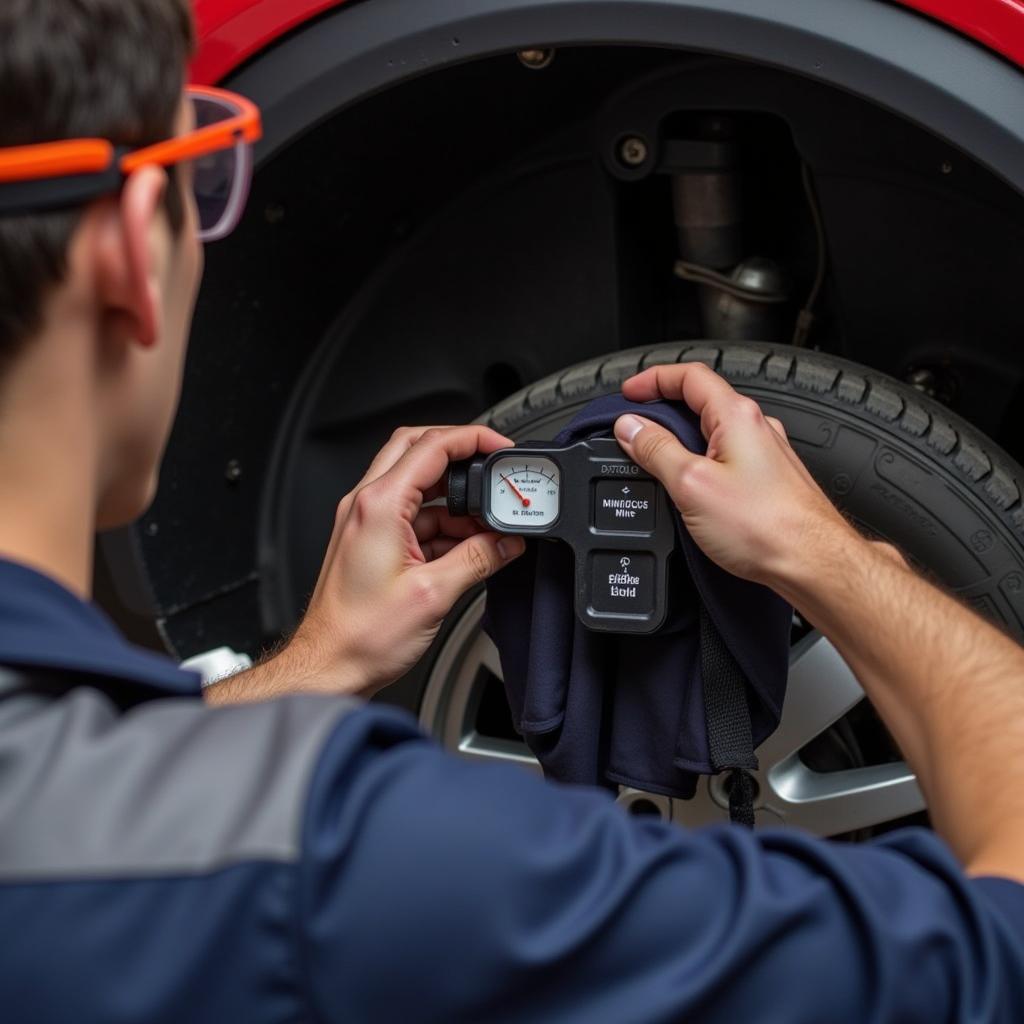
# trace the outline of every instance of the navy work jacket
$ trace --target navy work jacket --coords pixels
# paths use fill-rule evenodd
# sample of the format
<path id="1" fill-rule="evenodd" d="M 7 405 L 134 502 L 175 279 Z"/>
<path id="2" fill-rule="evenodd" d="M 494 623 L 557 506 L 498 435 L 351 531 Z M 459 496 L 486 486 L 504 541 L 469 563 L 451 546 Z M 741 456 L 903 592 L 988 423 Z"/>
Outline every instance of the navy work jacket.
<path id="1" fill-rule="evenodd" d="M 688 832 L 656 820 L 628 817 L 598 790 L 557 787 L 513 766 L 480 766 L 445 754 L 398 711 L 336 699 L 303 696 L 239 708 L 205 708 L 196 677 L 126 644 L 100 612 L 28 568 L 0 561 L 0 667 L 0 717 L 0 1020 L 92 1022 L 477 1021 L 637 1022 L 672 1021 L 987 1022 L 1024 1020 L 1024 887 L 1000 879 L 967 880 L 941 841 L 924 830 L 905 830 L 861 846 L 838 845 L 788 831 L 751 832 L 726 825 Z"/>

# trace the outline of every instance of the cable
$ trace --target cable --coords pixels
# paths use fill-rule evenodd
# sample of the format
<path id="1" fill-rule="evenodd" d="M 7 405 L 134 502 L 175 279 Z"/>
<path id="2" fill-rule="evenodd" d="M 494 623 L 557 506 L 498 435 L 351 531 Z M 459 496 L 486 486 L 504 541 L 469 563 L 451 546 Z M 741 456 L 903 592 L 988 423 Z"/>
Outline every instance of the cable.
<path id="1" fill-rule="evenodd" d="M 824 283 L 827 264 L 827 254 L 824 228 L 819 204 L 813 184 L 809 165 L 805 160 L 802 164 L 801 178 L 814 225 L 818 254 L 817 270 L 813 285 L 804 306 L 797 316 L 792 343 L 796 347 L 803 347 L 815 321 L 814 309 Z"/>
<path id="2" fill-rule="evenodd" d="M 679 278 L 718 289 L 745 301 L 769 304 L 777 304 L 787 301 L 787 296 L 781 293 L 764 292 L 747 286 L 712 269 L 682 260 L 677 260 L 674 266 L 674 272 Z"/>

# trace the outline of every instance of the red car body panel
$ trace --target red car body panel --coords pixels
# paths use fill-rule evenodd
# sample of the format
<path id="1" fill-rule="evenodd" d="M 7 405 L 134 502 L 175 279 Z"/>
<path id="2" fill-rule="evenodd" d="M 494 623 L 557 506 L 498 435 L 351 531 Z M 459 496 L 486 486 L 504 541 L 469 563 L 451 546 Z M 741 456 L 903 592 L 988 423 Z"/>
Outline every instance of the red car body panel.
<path id="1" fill-rule="evenodd" d="M 1018 65 L 1024 67 L 1024 2 L 1020 0 L 896 0 L 904 5 L 918 10 L 972 38 L 1008 58 Z"/>
<path id="2" fill-rule="evenodd" d="M 280 37 L 324 11 L 341 5 L 346 0 L 195 0 L 195 10 L 199 40 L 199 49 L 192 66 L 192 80 L 199 84 L 215 84 L 240 65 Z"/>
<path id="3" fill-rule="evenodd" d="M 214 84 L 280 37 L 324 11 L 341 5 L 346 0 L 195 0 L 200 46 L 192 70 L 193 81 L 204 84 Z M 895 0 L 933 18 L 972 38 L 1024 67 L 1024 0 Z"/>

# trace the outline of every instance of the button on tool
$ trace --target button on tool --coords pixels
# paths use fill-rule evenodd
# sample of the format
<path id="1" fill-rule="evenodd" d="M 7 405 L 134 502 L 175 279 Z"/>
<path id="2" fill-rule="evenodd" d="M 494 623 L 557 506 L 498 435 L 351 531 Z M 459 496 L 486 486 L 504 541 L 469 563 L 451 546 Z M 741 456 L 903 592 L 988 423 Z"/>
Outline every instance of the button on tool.
<path id="1" fill-rule="evenodd" d="M 654 483 L 614 480 L 601 480 L 595 486 L 595 499 L 594 524 L 598 530 L 620 532 L 653 532 L 655 524 L 656 487 Z"/>
<path id="2" fill-rule="evenodd" d="M 656 566 L 654 556 L 643 552 L 617 552 L 595 552 L 592 557 L 592 577 L 591 606 L 595 611 L 634 615 L 650 615 L 655 609 L 655 578 Z"/>

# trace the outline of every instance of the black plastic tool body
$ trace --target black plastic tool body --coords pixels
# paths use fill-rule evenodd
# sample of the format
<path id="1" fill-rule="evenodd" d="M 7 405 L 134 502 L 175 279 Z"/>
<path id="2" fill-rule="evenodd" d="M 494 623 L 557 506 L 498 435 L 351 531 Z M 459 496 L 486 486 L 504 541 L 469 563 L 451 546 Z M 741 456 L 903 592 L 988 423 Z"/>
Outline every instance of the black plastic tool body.
<path id="1" fill-rule="evenodd" d="M 668 576 L 671 555 L 676 545 L 673 507 L 662 485 L 629 459 L 613 438 L 590 438 L 560 449 L 541 442 L 530 442 L 451 466 L 448 483 L 448 505 L 451 515 L 475 515 L 497 532 L 562 541 L 573 549 L 575 565 L 575 607 L 578 618 L 591 630 L 638 634 L 654 633 L 663 625 L 667 612 Z M 509 467 L 510 461 L 525 473 L 547 471 L 547 494 L 557 493 L 557 512 L 540 525 L 507 522 L 492 507 L 496 496 L 529 507 L 530 499 L 518 492 L 497 467 Z M 508 486 L 515 492 L 516 499 L 508 498 Z M 524 510 L 521 515 L 542 515 Z M 551 463 L 558 471 L 552 477 Z"/>

